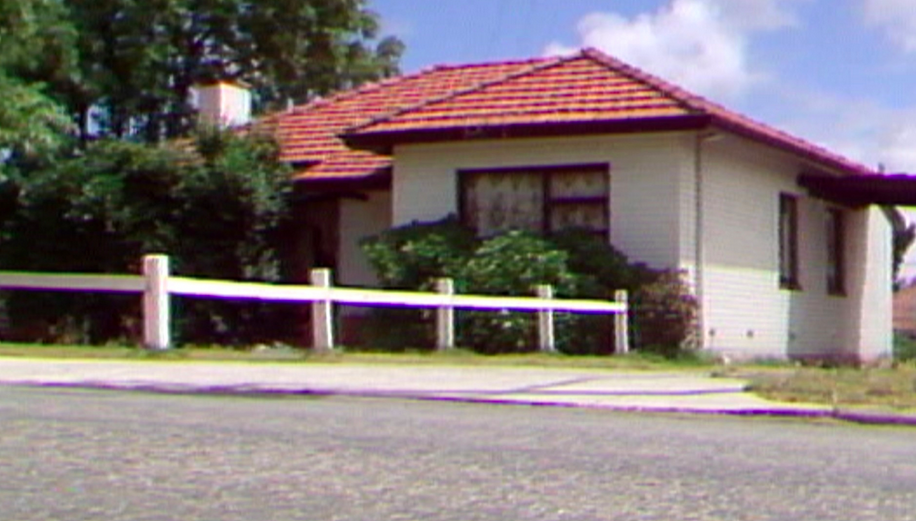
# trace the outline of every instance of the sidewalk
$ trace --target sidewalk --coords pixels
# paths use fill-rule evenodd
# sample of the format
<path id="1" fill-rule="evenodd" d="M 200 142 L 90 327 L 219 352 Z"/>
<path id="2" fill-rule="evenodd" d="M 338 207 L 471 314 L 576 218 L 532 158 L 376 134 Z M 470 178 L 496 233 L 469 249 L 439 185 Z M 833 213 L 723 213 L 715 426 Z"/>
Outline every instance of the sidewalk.
<path id="1" fill-rule="evenodd" d="M 615 410 L 793 416 L 831 416 L 833 411 L 823 406 L 775 403 L 745 392 L 746 383 L 738 380 L 711 377 L 701 372 L 637 372 L 519 367 L 362 365 L 206 362 L 116 361 L 0 358 L 0 385 L 17 385 L 136 390 L 173 393 L 246 394 L 294 394 L 378 397 L 603 408 Z"/>

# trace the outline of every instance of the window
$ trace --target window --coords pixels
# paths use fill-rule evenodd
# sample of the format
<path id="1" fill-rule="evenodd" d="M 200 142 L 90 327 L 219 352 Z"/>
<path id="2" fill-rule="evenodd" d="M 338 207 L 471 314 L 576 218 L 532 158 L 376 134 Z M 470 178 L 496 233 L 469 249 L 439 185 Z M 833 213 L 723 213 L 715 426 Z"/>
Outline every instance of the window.
<path id="1" fill-rule="evenodd" d="M 778 225 L 779 241 L 779 267 L 780 287 L 788 289 L 800 289 L 799 279 L 798 252 L 798 206 L 796 197 L 788 194 L 780 194 L 779 205 L 779 221 Z"/>
<path id="2" fill-rule="evenodd" d="M 476 170 L 459 171 L 460 191 L 460 208 L 462 221 L 483 236 L 488 236 L 511 229 L 519 229 L 546 232 L 572 227 L 584 227 L 606 238 L 609 228 L 608 208 L 609 186 L 608 164 Z"/>
<path id="3" fill-rule="evenodd" d="M 845 295 L 845 261 L 844 257 L 845 243 L 845 228 L 842 210 L 833 208 L 827 210 L 826 219 L 826 233 L 827 255 L 826 272 L 828 293 L 835 295 Z"/>

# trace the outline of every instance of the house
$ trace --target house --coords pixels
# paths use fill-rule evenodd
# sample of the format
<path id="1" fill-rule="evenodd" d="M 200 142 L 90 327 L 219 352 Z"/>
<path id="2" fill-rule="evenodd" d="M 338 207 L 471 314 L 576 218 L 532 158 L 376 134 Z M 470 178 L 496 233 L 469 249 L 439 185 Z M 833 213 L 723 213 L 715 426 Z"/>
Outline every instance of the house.
<path id="1" fill-rule="evenodd" d="M 888 356 L 891 351 L 891 234 L 888 219 L 874 203 L 892 204 L 900 192 L 914 196 L 911 185 L 890 186 L 874 171 L 834 153 L 736 113 L 590 48 L 569 56 L 455 66 L 442 66 L 354 89 L 264 118 L 259 125 L 275 133 L 281 144 L 283 158 L 295 166 L 297 194 L 307 203 L 300 206 L 303 264 L 332 266 L 340 284 L 372 285 L 375 279 L 359 248 L 359 239 L 396 225 L 438 219 L 453 213 L 484 234 L 512 227 L 547 229 L 574 224 L 593 228 L 631 258 L 657 268 L 683 269 L 701 305 L 699 326 L 703 348 L 737 357 L 822 358 L 864 361 Z"/>

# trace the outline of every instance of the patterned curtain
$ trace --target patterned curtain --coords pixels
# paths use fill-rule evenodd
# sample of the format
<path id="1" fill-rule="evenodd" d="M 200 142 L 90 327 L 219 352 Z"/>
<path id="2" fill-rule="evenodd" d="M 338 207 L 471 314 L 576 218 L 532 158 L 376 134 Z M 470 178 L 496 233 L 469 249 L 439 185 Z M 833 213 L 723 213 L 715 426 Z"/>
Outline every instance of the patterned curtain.
<path id="1" fill-rule="evenodd" d="M 608 178 L 606 171 L 589 168 L 578 171 L 569 169 L 501 172 L 470 172 L 464 179 L 464 202 L 463 215 L 466 224 L 474 228 L 480 236 L 489 236 L 512 229 L 520 229 L 536 231 L 555 230 L 572 227 L 584 227 L 604 234 L 608 229 L 608 199 L 609 195 Z"/>
<path id="2" fill-rule="evenodd" d="M 549 228 L 554 231 L 570 227 L 583 227 L 597 231 L 607 230 L 608 219 L 606 202 L 608 197 L 607 174 L 601 171 L 588 170 L 580 172 L 564 172 L 556 174 L 550 176 L 549 187 L 549 194 L 551 203 Z"/>
<path id="3" fill-rule="evenodd" d="M 539 173 L 522 173 L 515 172 L 506 174 L 494 173 L 476 173 L 468 177 L 465 187 L 465 217 L 467 224 L 476 229 L 480 236 L 489 236 L 511 229 L 541 231 L 544 213 L 544 195 L 542 177 Z"/>

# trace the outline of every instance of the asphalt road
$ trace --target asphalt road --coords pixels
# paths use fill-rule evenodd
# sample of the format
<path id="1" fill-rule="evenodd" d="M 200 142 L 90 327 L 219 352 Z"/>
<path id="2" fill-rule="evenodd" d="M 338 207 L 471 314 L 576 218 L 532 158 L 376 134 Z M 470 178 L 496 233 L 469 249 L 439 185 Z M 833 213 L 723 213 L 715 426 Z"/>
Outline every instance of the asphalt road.
<path id="1" fill-rule="evenodd" d="M 595 410 L 418 402 L 378 399 L 205 397 L 0 387 L 0 520 L 372 520 L 746 520 L 916 520 L 916 429 L 860 426 L 783 420 L 626 414 Z"/>

